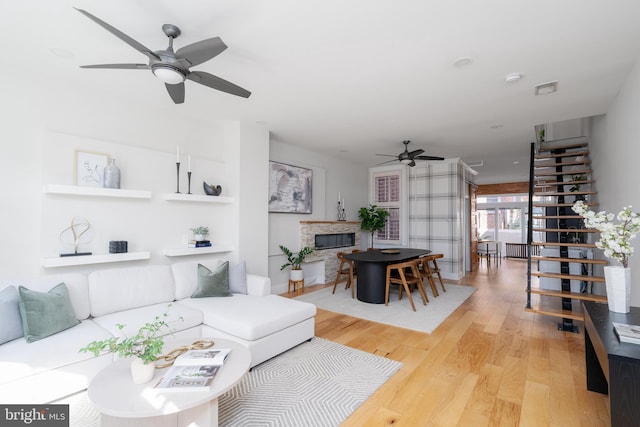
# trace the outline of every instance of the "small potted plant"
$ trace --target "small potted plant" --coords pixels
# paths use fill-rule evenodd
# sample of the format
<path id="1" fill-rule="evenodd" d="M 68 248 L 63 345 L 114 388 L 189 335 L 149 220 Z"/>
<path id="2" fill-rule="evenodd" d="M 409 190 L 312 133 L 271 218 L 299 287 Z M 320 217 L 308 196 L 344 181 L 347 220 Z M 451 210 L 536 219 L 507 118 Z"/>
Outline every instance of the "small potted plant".
<path id="1" fill-rule="evenodd" d="M 205 240 L 209 233 L 209 228 L 205 226 L 200 226 L 196 227 L 190 228 L 194 235 L 194 240 L 197 241 L 201 241 Z"/>
<path id="2" fill-rule="evenodd" d="M 122 338 L 118 337 L 92 342 L 78 351 L 83 352 L 89 352 L 97 356 L 103 353 L 117 353 L 119 357 L 133 357 L 131 368 L 132 381 L 136 384 L 142 384 L 148 382 L 153 378 L 156 358 L 162 354 L 163 338 L 160 334 L 163 329 L 169 329 L 169 325 L 167 321 L 168 314 L 166 312 L 161 316 L 156 316 L 152 322 L 144 324 L 134 336 Z M 127 325 L 117 324 L 118 329 L 121 330 Z"/>
<path id="3" fill-rule="evenodd" d="M 284 253 L 287 258 L 287 262 L 280 267 L 281 271 L 289 267 L 291 268 L 290 273 L 290 280 L 297 281 L 302 280 L 303 276 L 303 272 L 301 266 L 305 259 L 307 255 L 308 255 L 315 251 L 315 247 L 306 247 L 302 248 L 299 252 L 295 253 L 293 252 L 283 245 L 279 245 L 280 250 Z"/>
<path id="4" fill-rule="evenodd" d="M 385 228 L 387 218 L 389 215 L 389 211 L 372 204 L 367 208 L 362 206 L 359 210 L 359 218 L 361 221 L 361 229 L 371 233 L 371 247 L 373 250 L 374 236 L 375 232 Z"/>

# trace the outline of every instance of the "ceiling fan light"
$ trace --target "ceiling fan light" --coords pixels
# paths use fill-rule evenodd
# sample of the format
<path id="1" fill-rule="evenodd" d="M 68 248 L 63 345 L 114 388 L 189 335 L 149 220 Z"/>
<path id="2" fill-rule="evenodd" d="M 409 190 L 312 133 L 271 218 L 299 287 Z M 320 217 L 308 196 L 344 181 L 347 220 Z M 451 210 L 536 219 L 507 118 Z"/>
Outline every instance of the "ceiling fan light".
<path id="1" fill-rule="evenodd" d="M 412 163 L 413 160 L 409 158 L 405 158 L 400 160 L 400 163 L 407 165 L 411 163 Z"/>
<path id="2" fill-rule="evenodd" d="M 167 84 L 177 84 L 181 83 L 185 81 L 186 75 L 179 69 L 175 67 L 170 66 L 166 64 L 157 64 L 152 67 L 152 71 L 155 76 L 162 81 Z"/>

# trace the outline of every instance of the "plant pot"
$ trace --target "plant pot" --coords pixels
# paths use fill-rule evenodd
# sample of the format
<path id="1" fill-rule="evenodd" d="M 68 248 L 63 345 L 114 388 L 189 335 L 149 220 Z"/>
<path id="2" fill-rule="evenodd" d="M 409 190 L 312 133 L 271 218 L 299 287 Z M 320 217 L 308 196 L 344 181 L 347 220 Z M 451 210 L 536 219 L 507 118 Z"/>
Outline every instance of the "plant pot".
<path id="1" fill-rule="evenodd" d="M 195 234 L 194 236 L 194 240 L 197 241 L 201 241 L 205 240 L 205 236 L 202 234 Z"/>
<path id="2" fill-rule="evenodd" d="M 630 287 L 631 283 L 630 278 L 630 268 L 624 268 L 620 266 L 605 266 L 604 270 L 608 303 L 610 311 L 620 313 L 628 313 L 630 310 L 630 295 L 631 291 Z"/>
<path id="3" fill-rule="evenodd" d="M 292 281 L 299 281 L 303 280 L 304 276 L 304 273 L 302 269 L 296 270 L 292 270 L 294 269 L 290 270 L 290 275 L 289 279 Z"/>
<path id="4" fill-rule="evenodd" d="M 137 357 L 132 360 L 131 367 L 131 372 L 132 380 L 134 384 L 143 384 L 147 383 L 152 380 L 155 372 L 155 363 L 151 362 L 146 364 L 139 358 Z"/>

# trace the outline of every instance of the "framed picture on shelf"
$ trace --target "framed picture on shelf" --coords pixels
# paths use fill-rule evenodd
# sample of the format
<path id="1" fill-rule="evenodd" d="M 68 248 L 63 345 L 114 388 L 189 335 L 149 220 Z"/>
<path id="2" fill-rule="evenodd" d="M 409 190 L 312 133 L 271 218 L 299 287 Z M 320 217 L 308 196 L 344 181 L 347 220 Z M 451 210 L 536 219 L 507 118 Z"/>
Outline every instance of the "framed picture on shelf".
<path id="1" fill-rule="evenodd" d="M 103 176 L 104 168 L 108 165 L 109 159 L 109 155 L 104 153 L 76 150 L 74 158 L 74 183 L 79 186 L 98 187 L 103 187 Z"/>
<path id="2" fill-rule="evenodd" d="M 313 170 L 277 162 L 269 161 L 269 212 L 282 213 L 295 213 L 312 214 L 312 180 Z"/>

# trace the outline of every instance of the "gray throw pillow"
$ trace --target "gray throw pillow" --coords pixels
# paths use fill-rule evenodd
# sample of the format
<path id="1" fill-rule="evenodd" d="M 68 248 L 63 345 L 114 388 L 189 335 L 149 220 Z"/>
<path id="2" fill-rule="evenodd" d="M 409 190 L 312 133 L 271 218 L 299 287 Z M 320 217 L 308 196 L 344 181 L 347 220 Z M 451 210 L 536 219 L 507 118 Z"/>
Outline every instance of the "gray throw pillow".
<path id="1" fill-rule="evenodd" d="M 229 270 L 229 264 L 228 261 L 220 265 L 213 272 L 206 267 L 198 263 L 198 279 L 197 288 L 191 298 L 217 297 L 227 297 L 232 295 L 229 291 L 229 278 L 228 274 Z"/>
<path id="2" fill-rule="evenodd" d="M 19 338 L 23 336 L 23 329 L 19 306 L 19 300 L 17 288 L 10 286 L 0 291 L 0 344 Z"/>
<path id="3" fill-rule="evenodd" d="M 30 343 L 70 328 L 80 323 L 75 314 L 69 295 L 67 287 L 64 283 L 61 283 L 45 293 L 30 290 L 22 286 L 18 287 L 20 296 L 19 305 L 25 339 Z"/>
<path id="4" fill-rule="evenodd" d="M 247 294 L 248 292 L 247 288 L 246 271 L 246 261 L 241 261 L 240 263 L 229 266 L 229 289 L 231 293 Z"/>

